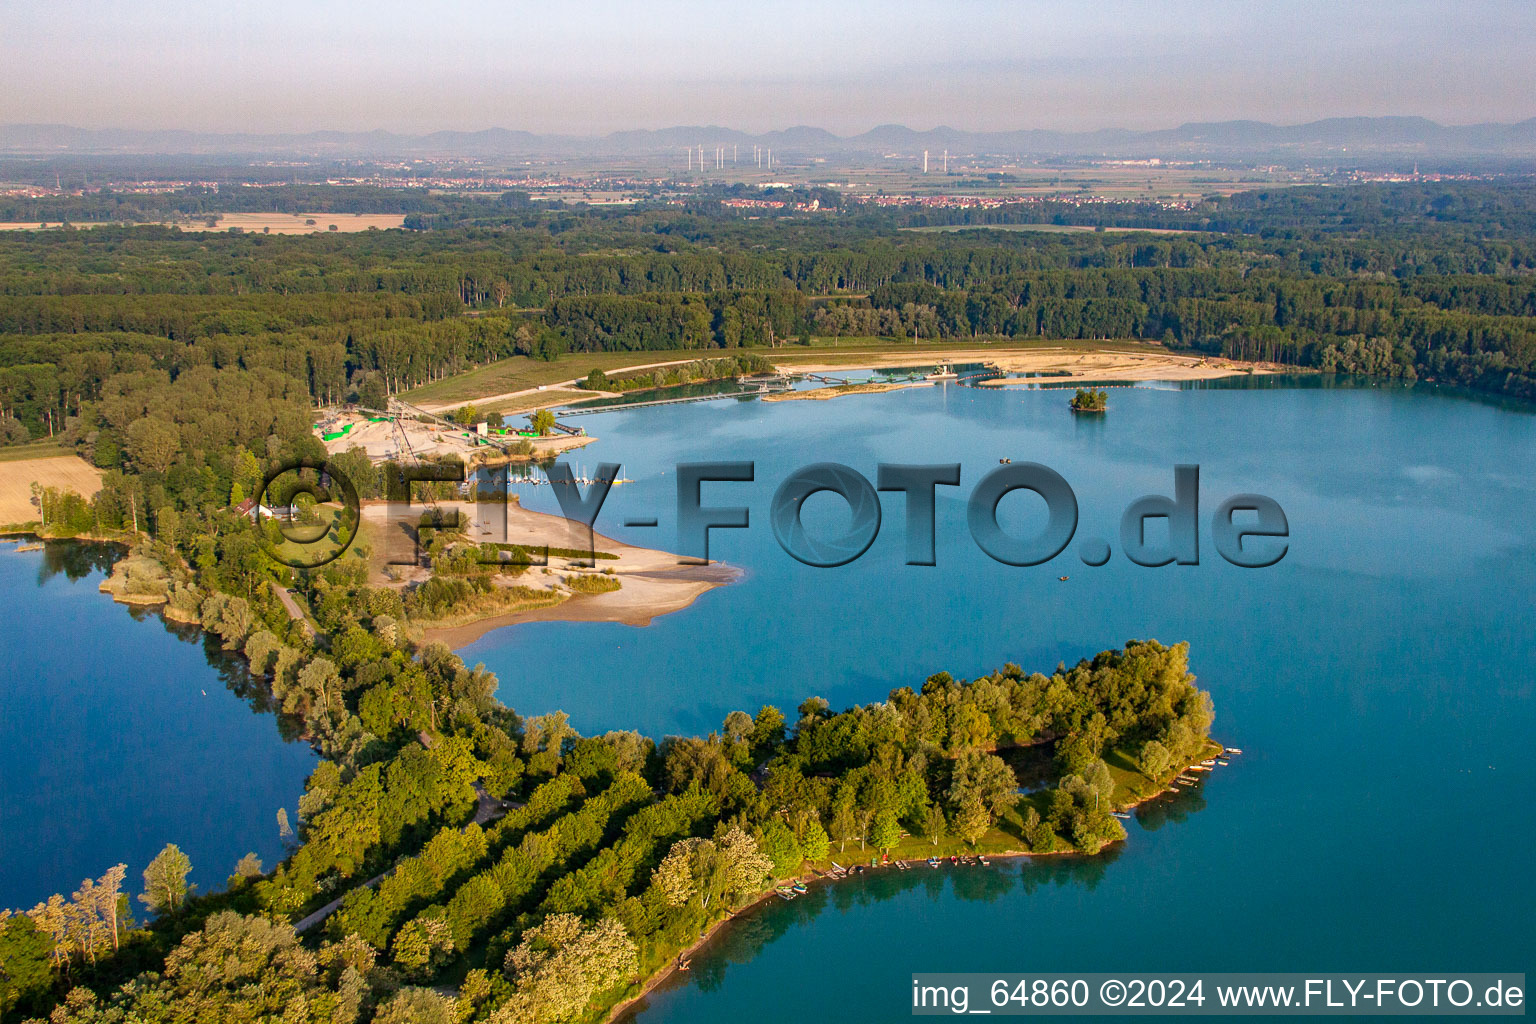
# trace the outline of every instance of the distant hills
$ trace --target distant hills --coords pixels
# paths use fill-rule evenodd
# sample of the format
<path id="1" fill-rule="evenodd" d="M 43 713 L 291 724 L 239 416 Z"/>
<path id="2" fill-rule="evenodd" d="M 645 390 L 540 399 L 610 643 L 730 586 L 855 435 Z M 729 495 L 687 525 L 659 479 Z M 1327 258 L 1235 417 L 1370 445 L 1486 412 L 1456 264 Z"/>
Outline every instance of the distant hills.
<path id="1" fill-rule="evenodd" d="M 1187 124 L 1158 131 L 1107 130 L 1079 133 L 1036 130 L 973 133 L 943 126 L 923 132 L 892 123 L 846 138 L 806 125 L 757 135 L 719 126 L 681 126 L 657 130 L 628 130 L 595 137 L 544 135 L 502 128 L 409 135 L 383 131 L 286 134 L 207 133 L 182 131 L 90 130 L 61 125 L 0 125 L 0 152 L 15 155 L 125 155 L 276 156 L 347 159 L 475 157 L 479 158 L 679 155 L 685 147 L 738 146 L 738 160 L 748 159 L 752 145 L 770 148 L 784 160 L 931 153 L 1017 155 L 1139 158 L 1340 157 L 1351 153 L 1412 156 L 1536 156 L 1536 117 L 1518 123 L 1447 126 L 1419 117 L 1330 118 L 1290 127 L 1245 120 Z"/>

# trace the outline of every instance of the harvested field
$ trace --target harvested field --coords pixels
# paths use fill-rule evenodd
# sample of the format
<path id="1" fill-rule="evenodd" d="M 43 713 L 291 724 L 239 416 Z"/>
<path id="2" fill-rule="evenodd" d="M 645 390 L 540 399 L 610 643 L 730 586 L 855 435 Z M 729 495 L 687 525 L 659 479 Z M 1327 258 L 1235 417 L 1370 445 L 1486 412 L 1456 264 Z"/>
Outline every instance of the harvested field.
<path id="1" fill-rule="evenodd" d="M 248 232 L 291 235 L 328 232 L 334 224 L 338 233 L 360 232 L 371 228 L 384 229 L 403 227 L 404 216 L 384 214 L 339 214 L 226 213 L 217 215 L 217 223 L 211 227 L 201 217 L 171 222 L 186 231 L 228 231 L 235 228 Z M 0 230 L 38 230 L 42 223 L 30 222 L 0 222 Z M 98 226 L 91 221 L 71 225 L 77 229 Z M 57 229 L 59 222 L 52 222 L 50 226 Z"/>
<path id="2" fill-rule="evenodd" d="M 77 456 L 66 455 L 5 462 L 0 462 L 0 525 L 32 522 L 38 520 L 38 511 L 31 499 L 31 485 L 35 482 L 43 486 L 72 490 L 87 497 L 95 494 L 101 487 L 101 472 Z"/>

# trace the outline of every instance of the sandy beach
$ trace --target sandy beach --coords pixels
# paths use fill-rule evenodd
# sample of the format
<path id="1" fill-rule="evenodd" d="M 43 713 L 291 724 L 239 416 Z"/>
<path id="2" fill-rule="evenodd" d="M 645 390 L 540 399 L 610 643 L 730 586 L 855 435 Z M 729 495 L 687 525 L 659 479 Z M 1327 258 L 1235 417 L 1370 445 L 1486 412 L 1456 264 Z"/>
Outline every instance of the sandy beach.
<path id="1" fill-rule="evenodd" d="M 549 576 L 535 566 L 518 576 L 500 577 L 508 586 L 555 587 L 564 574 L 609 573 L 622 584 L 619 590 L 598 594 L 576 594 L 558 604 L 497 615 L 462 624 L 426 628 L 423 639 L 445 643 L 454 648 L 465 646 L 491 630 L 520 622 L 545 620 L 619 622 L 635 626 L 647 625 L 658 616 L 685 608 L 707 591 L 738 579 L 741 571 L 714 561 L 706 565 L 684 564 L 678 556 L 665 551 L 630 545 L 594 532 L 590 543 L 595 550 L 618 556 L 597 559 L 595 568 L 578 567 L 575 560 L 551 555 Z M 504 535 L 500 527 L 501 505 L 443 501 L 440 508 L 459 510 L 470 517 L 469 537 L 473 540 L 537 547 L 584 549 L 588 546 L 587 530 L 563 517 L 532 511 L 511 500 L 505 506 L 506 525 Z M 397 511 L 387 502 L 373 502 L 362 505 L 363 520 L 380 536 L 384 548 L 396 533 L 395 545 L 405 552 L 412 550 L 404 532 L 404 522 L 425 510 L 420 503 Z M 402 566 L 399 585 L 426 578 L 429 570 Z"/>
<path id="2" fill-rule="evenodd" d="M 1191 380 L 1212 379 L 1249 373 L 1273 373 L 1288 369 L 1271 364 L 1247 363 L 1215 357 L 1176 354 L 1157 349 L 1146 351 L 1086 351 L 1072 348 L 1046 348 L 1012 351 L 981 347 L 957 348 L 940 353 L 924 352 L 906 356 L 882 355 L 873 361 L 881 367 L 931 366 L 940 361 L 953 364 L 986 363 L 1006 372 L 1024 372 L 1061 374 L 1055 379 L 1066 382 L 1072 379 L 1103 380 Z M 777 367 L 782 371 L 792 373 L 830 373 L 858 365 L 860 357 L 850 354 L 848 361 L 837 363 L 794 363 Z M 1010 381 L 985 382 L 993 386 L 1006 386 Z M 870 358 L 865 356 L 862 365 L 870 364 Z"/>
<path id="3" fill-rule="evenodd" d="M 881 382 L 841 385 L 830 385 L 826 387 L 798 391 L 778 392 L 764 396 L 761 401 L 768 402 L 797 401 L 797 400 L 816 401 L 827 400 L 846 395 L 878 393 L 915 387 L 933 386 L 931 381 L 903 382 Z"/>

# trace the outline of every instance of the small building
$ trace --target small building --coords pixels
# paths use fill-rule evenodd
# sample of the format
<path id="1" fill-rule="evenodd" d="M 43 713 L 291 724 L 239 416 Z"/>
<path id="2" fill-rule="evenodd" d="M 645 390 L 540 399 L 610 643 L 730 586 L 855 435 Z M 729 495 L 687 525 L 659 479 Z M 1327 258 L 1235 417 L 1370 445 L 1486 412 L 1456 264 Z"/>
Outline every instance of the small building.
<path id="1" fill-rule="evenodd" d="M 259 503 L 255 498 L 251 498 L 234 507 L 236 512 L 257 522 L 262 518 L 274 519 L 285 522 L 292 522 L 296 516 L 296 509 L 292 505 L 273 508 Z"/>

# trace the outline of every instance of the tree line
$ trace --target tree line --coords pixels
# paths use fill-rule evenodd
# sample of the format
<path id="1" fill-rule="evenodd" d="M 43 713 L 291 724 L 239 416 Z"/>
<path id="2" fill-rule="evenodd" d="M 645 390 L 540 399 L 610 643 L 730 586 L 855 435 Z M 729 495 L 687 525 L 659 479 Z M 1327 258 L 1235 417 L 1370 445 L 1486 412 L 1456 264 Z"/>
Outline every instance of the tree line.
<path id="1" fill-rule="evenodd" d="M 511 231 L 460 230 L 318 238 L 247 238 L 142 228 L 10 235 L 0 246 L 0 441 L 63 436 L 102 468 L 131 467 L 122 454 L 185 424 L 162 414 L 130 440 L 121 416 L 105 415 L 116 393 L 165 394 L 209 371 L 261 378 L 259 406 L 275 398 L 298 405 L 381 398 L 505 357 L 555 358 L 565 351 L 711 350 L 780 345 L 813 337 L 1139 339 L 1202 352 L 1349 372 L 1431 378 L 1529 398 L 1536 393 L 1533 372 L 1536 259 L 1525 236 L 1504 227 L 1490 237 L 1454 232 L 1435 219 L 1360 220 L 1353 234 L 1324 230 L 1256 235 L 1121 236 L 917 235 L 841 221 L 820 225 L 739 223 L 726 217 L 639 211 L 625 216 L 549 213 Z M 1514 184 L 1472 190 L 1442 207 L 1506 218 L 1526 187 Z M 1321 193 L 1368 205 L 1369 190 Z M 231 437 L 215 423 L 215 446 L 263 440 Z"/>

